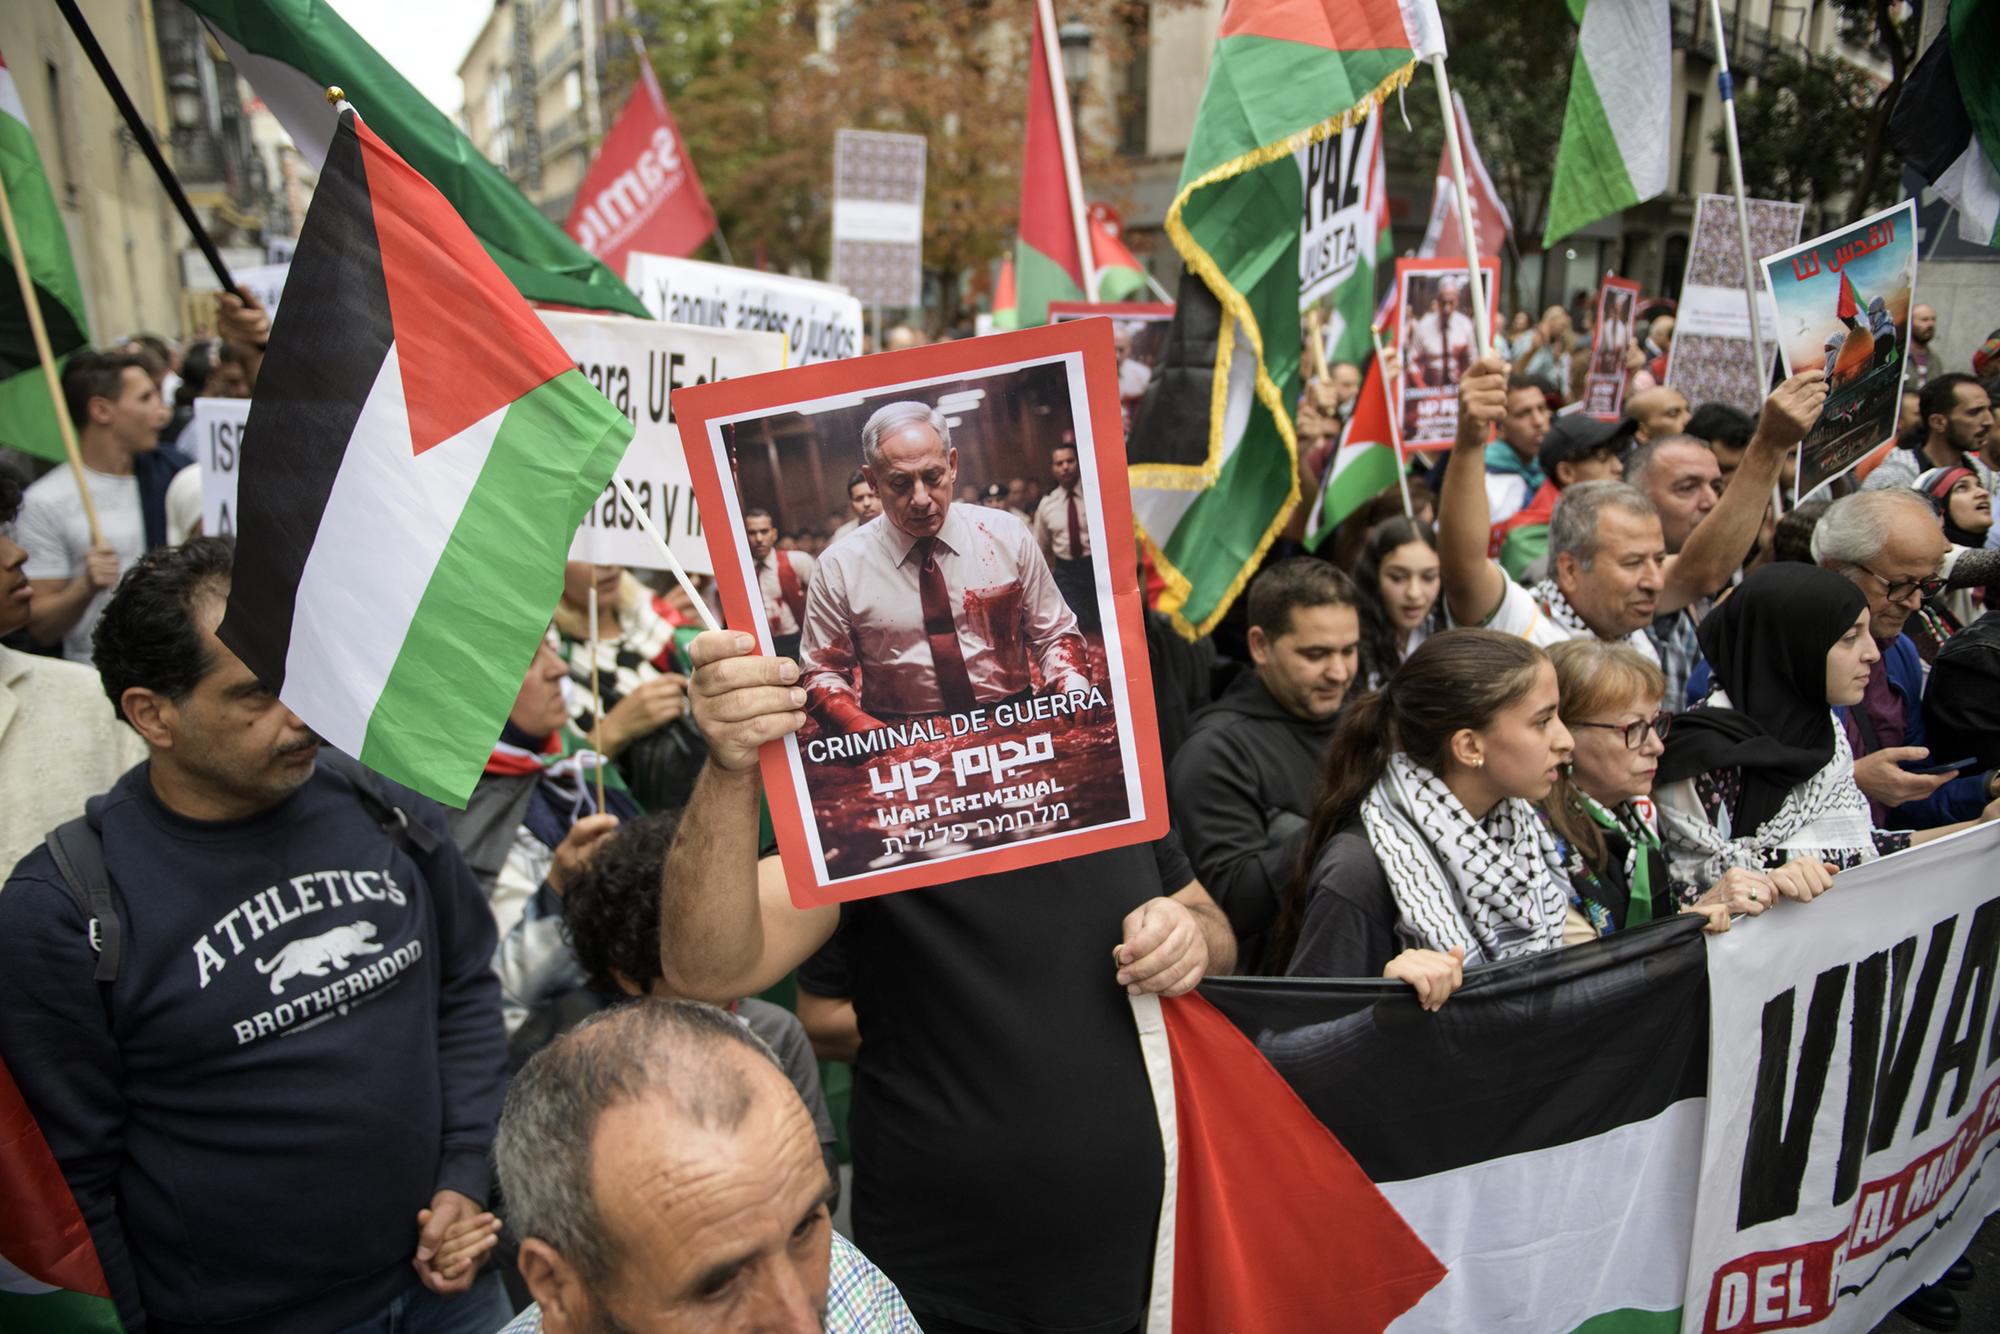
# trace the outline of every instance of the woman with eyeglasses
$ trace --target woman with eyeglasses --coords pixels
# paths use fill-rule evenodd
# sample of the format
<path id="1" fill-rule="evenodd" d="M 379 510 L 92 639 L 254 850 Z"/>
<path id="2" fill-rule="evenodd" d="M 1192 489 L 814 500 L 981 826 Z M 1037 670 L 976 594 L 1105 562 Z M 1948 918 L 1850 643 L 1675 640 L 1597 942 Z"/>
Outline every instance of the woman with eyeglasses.
<path id="1" fill-rule="evenodd" d="M 1570 886 L 1570 909 L 1562 935 L 1564 945 L 1580 943 L 1684 911 L 1703 914 L 1710 932 L 1727 931 L 1732 913 L 1761 914 L 1778 894 L 1769 875 L 1735 866 L 1686 906 L 1675 894 L 1650 801 L 1655 774 L 1673 716 L 1661 708 L 1666 681 L 1660 667 L 1627 645 L 1582 638 L 1550 646 L 1560 694 L 1560 717 L 1573 736 L 1570 768 L 1542 805 L 1545 820 L 1559 837 Z"/>
<path id="2" fill-rule="evenodd" d="M 1859 706 L 1880 651 L 1871 635 L 1868 598 L 1853 582 L 1820 567 L 1783 563 L 1759 568 L 1705 618 L 1697 632 L 1715 684 L 1704 703 L 1676 717 L 1658 765 L 1659 809 L 1669 868 L 1684 902 L 1733 867 L 1765 871 L 1783 895 L 1804 902 L 1825 891 L 1837 871 L 1961 830 L 1972 821 L 1911 833 L 1874 828 L 1866 798 L 1855 782 L 1852 750 L 1833 708 Z M 1986 806 L 1980 820 L 2000 818 L 2000 800 Z"/>

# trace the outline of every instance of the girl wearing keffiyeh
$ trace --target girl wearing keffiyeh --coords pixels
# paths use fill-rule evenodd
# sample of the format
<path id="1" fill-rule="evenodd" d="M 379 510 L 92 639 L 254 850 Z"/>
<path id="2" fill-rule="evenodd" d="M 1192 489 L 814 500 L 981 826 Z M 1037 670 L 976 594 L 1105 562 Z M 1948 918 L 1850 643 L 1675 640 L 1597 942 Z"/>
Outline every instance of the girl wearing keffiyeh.
<path id="1" fill-rule="evenodd" d="M 1311 861 L 1289 896 L 1275 938 L 1276 961 L 1294 975 L 1395 977 L 1411 984 L 1426 1008 L 1437 1009 L 1462 980 L 1462 967 L 1559 947 L 1570 889 L 1555 837 L 1537 816 L 1533 804 L 1548 796 L 1572 750 L 1572 737 L 1559 717 L 1556 675 L 1545 653 L 1514 636 L 1466 628 L 1426 639 L 1382 689 L 1351 702 L 1331 746 L 1309 840 Z"/>

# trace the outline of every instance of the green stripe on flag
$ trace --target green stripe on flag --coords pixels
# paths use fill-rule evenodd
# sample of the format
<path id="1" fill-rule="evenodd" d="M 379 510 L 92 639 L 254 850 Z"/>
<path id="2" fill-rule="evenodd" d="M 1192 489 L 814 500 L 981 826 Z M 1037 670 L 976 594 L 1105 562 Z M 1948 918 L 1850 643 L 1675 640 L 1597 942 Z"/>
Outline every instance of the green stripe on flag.
<path id="1" fill-rule="evenodd" d="M 1640 202 L 1583 53 L 1576 56 L 1561 136 L 1544 238 L 1545 247 L 1598 219 Z"/>
<path id="2" fill-rule="evenodd" d="M 360 761 L 406 785 L 465 804 L 496 739 L 490 720 L 506 717 L 560 594 L 566 556 L 584 512 L 608 483 L 633 429 L 574 369 L 555 378 L 512 403 L 432 574 L 369 721 Z"/>
<path id="3" fill-rule="evenodd" d="M 122 1334 L 123 1328 L 111 1300 L 78 1292 L 52 1290 L 30 1294 L 0 1290 L 0 1329 L 10 1334 Z"/>
<path id="4" fill-rule="evenodd" d="M 1307 544 L 1316 548 L 1333 529 L 1397 482 L 1397 464 L 1394 450 L 1385 444 L 1366 444 L 1351 451 L 1342 450 L 1330 468 Z"/>
<path id="5" fill-rule="evenodd" d="M 1572 1334 L 1677 1334 L 1681 1327 L 1681 1308 L 1665 1311 L 1623 1309 L 1599 1314 L 1585 1321 Z"/>
<path id="6" fill-rule="evenodd" d="M 1084 293 L 1061 264 L 1021 240 L 1015 250 L 1015 294 L 1014 321 L 1008 328 L 1021 328 L 1045 324 L 1048 318 L 1047 307 L 1051 301 L 1083 301 Z"/>
<path id="7" fill-rule="evenodd" d="M 19 115 L 19 98 L 10 71 L 0 66 L 0 166 L 25 259 L 38 296 L 51 347 L 59 361 L 89 343 L 85 307 L 66 232 L 29 125 Z M 65 456 L 57 418 L 30 331 L 27 309 L 11 271 L 12 259 L 0 241 L 0 264 L 9 271 L 0 282 L 0 377 L 0 442 L 45 459 L 59 461 Z"/>
<path id="8" fill-rule="evenodd" d="M 1205 633 L 1227 608 L 1252 573 L 1271 535 L 1264 526 L 1274 516 L 1281 525 L 1295 481 L 1291 451 L 1260 404 L 1252 407 L 1244 435 L 1224 465 L 1213 486 L 1203 491 L 1174 529 L 1161 552 L 1190 586 L 1174 606 L 1171 596 L 1162 600 L 1162 609 Z M 1253 349 L 1238 345 L 1236 356 L 1254 356 Z M 1246 513 L 1258 521 L 1255 526 L 1245 523 Z"/>
<path id="9" fill-rule="evenodd" d="M 1220 110 L 1229 114 L 1199 116 L 1186 156 L 1182 177 L 1184 185 L 1213 169 L 1328 119 L 1330 107 L 1334 114 L 1383 96 L 1390 81 L 1400 81 L 1413 62 L 1408 48 L 1340 51 L 1257 36 L 1233 35 L 1219 43 L 1202 104 L 1203 113 Z"/>

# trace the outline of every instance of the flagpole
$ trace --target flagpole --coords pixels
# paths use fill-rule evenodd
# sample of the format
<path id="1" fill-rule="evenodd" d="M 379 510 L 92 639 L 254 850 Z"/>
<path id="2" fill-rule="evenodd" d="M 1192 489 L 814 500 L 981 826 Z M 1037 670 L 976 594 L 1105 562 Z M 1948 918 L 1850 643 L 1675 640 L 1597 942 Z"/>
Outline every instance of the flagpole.
<path id="1" fill-rule="evenodd" d="M 1402 449 L 1397 408 L 1388 373 L 1381 336 L 1383 331 L 1381 325 L 1371 325 L 1371 339 L 1377 364 L 1378 376 L 1388 409 L 1388 420 L 1399 488 L 1405 517 L 1414 522 L 1414 507 L 1408 483 L 1408 472 Z"/>
<path id="2" fill-rule="evenodd" d="M 596 810 L 600 815 L 606 811 L 603 772 L 603 750 L 605 729 L 600 690 L 598 652 L 598 593 L 596 577 L 597 566 L 593 565 L 588 600 L 589 633 L 586 642 L 590 660 L 591 713 L 595 724 L 591 748 L 599 753 L 599 763 L 593 765 L 596 789 Z"/>
<path id="3" fill-rule="evenodd" d="M 4 179 L 4 173 L 0 173 L 0 222 L 27 313 L 33 340 L 53 406 L 61 440 L 79 492 L 93 547 L 103 546 L 104 541 L 94 501 L 87 483 L 79 446 L 60 383 L 42 311 L 19 235 Z"/>
<path id="4" fill-rule="evenodd" d="M 223 292 L 236 295 L 238 288 L 215 244 L 202 225 L 186 195 L 95 36 L 73 0 L 55 0 L 59 8 L 132 135 L 202 253 Z"/>
<path id="5" fill-rule="evenodd" d="M 1468 278 L 1477 358 L 1484 359 L 1491 354 L 1487 310 L 1478 243 L 1456 114 L 1446 71 L 1444 54 L 1440 52 L 1429 57 L 1435 76 L 1436 87 L 1445 128 L 1446 143 L 1451 164 Z"/>
<path id="6" fill-rule="evenodd" d="M 1063 77 L 1052 0 L 1037 0 L 1037 24 L 1054 105 L 1063 165 L 1085 296 L 1088 301 L 1097 301 L 1097 279 L 1084 207 L 1079 162 L 1067 95 L 1057 90 L 1057 80 Z"/>
<path id="7" fill-rule="evenodd" d="M 642 531 L 655 543 L 667 562 L 667 567 L 691 602 L 707 630 L 720 631 L 723 627 L 717 622 L 705 601 L 693 585 L 685 569 L 649 515 L 644 504 L 636 497 L 623 477 L 613 474 L 613 484 L 619 495 L 631 509 Z"/>
<path id="8" fill-rule="evenodd" d="M 1763 395 L 1769 388 L 1770 365 L 1762 336 L 1757 289 L 1758 268 L 1752 250 L 1732 77 L 1725 41 L 1720 0 L 1709 0 L 1708 11 L 1714 36 L 1717 64 L 1717 82 L 1722 108 L 1728 157 L 1736 205 L 1737 224 L 1742 258 L 1749 323 L 1758 392 Z M 1783 513 L 1781 481 L 1773 485 L 1773 499 L 1779 513 Z M 1793 505 L 1798 505 L 1797 475 L 1795 471 Z"/>

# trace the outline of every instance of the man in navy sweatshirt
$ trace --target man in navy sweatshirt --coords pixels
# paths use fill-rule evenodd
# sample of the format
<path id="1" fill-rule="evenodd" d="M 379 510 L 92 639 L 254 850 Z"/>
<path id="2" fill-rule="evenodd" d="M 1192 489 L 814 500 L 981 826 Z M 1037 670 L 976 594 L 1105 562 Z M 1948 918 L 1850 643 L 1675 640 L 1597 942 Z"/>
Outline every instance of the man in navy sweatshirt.
<path id="1" fill-rule="evenodd" d="M 319 740 L 215 638 L 232 574 L 228 543 L 199 539 L 145 556 L 122 580 L 95 630 L 95 661 L 113 704 L 146 742 L 150 757 L 87 807 L 113 886 L 120 953 L 115 981 L 94 980 L 109 933 L 77 908 L 46 847 L 23 859 L 0 892 L 0 1050 L 77 1198 L 128 1332 L 414 1330 L 490 1334 L 509 1314 L 496 1274 L 481 1271 L 498 1225 L 484 1210 L 506 1053 L 493 957 L 495 924 L 436 807 L 405 790 L 378 785 L 416 829 L 408 834 L 344 774 L 317 762 Z"/>

